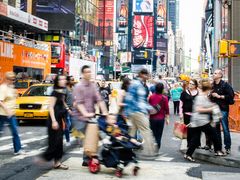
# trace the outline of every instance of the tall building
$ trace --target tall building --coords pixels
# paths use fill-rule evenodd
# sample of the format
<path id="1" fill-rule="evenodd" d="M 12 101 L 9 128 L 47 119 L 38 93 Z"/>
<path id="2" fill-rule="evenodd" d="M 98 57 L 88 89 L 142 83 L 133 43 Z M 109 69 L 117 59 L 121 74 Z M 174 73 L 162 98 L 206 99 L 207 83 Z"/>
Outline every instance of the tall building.
<path id="1" fill-rule="evenodd" d="M 176 32 L 176 29 L 180 28 L 179 27 L 179 0 L 168 0 L 168 21 L 171 21 L 172 25 L 172 29 L 175 35 Z"/>

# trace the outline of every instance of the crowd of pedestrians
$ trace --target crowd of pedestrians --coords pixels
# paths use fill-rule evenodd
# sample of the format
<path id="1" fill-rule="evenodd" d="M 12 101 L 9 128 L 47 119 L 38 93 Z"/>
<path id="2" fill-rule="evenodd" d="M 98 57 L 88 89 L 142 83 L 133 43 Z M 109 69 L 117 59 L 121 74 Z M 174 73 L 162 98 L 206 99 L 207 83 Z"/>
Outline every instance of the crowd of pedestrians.
<path id="1" fill-rule="evenodd" d="M 222 80 L 222 71 L 218 68 L 214 73 L 212 82 L 206 78 L 199 81 L 192 79 L 188 81 L 174 82 L 172 89 L 167 82 L 160 76 L 149 85 L 150 74 L 145 68 L 139 71 L 137 78 L 132 79 L 124 78 L 122 82 L 122 87 L 118 91 L 117 101 L 118 111 L 115 116 L 120 117 L 125 120 L 129 128 L 129 134 L 137 145 L 134 138 L 141 141 L 142 148 L 136 152 L 138 158 L 147 159 L 155 159 L 158 155 L 160 149 L 162 145 L 161 142 L 165 124 L 168 125 L 170 120 L 169 103 L 170 98 L 173 103 L 175 116 L 179 118 L 188 127 L 187 136 L 187 151 L 184 158 L 190 161 L 195 161 L 192 156 L 196 148 L 200 148 L 205 146 L 201 144 L 201 136 L 203 131 L 206 137 L 206 149 L 210 149 L 213 144 L 215 156 L 223 156 L 231 153 L 231 138 L 228 125 L 228 119 L 229 105 L 234 104 L 234 93 L 232 87 L 226 82 Z M 96 106 L 100 108 L 100 113 L 106 117 L 106 121 L 113 124 L 113 115 L 109 114 L 109 106 L 111 103 L 112 88 L 105 81 L 101 81 L 100 85 L 92 81 L 91 68 L 86 65 L 81 68 L 82 77 L 79 83 L 75 84 L 72 76 L 59 75 L 54 78 L 54 85 L 51 94 L 51 99 L 49 111 L 48 130 L 48 148 L 40 157 L 37 161 L 49 161 L 54 160 L 54 168 L 66 170 L 69 168 L 60 162 L 63 155 L 63 135 L 65 135 L 67 145 L 70 145 L 70 134 L 73 128 L 82 133 L 85 134 L 90 120 L 96 115 Z M 15 102 L 17 95 L 13 85 L 15 74 L 9 71 L 6 75 L 4 83 L 0 87 L 0 134 L 2 131 L 4 122 L 9 122 L 13 137 L 14 153 L 17 154 L 21 153 L 21 145 L 17 130 L 17 122 L 14 113 Z M 93 154 L 84 151 L 83 160 L 83 166 L 89 166 L 89 161 L 91 156 L 97 157 L 97 153 Z M 221 126 L 224 134 L 224 144 L 225 151 L 222 149 Z"/>

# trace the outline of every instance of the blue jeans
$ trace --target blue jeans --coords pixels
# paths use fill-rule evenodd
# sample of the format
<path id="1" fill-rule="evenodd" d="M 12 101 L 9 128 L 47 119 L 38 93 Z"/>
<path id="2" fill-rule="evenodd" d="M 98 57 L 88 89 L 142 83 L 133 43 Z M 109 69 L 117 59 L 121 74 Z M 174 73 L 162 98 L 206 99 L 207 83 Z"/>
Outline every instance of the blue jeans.
<path id="1" fill-rule="evenodd" d="M 9 123 L 11 132 L 13 137 L 13 141 L 14 153 L 18 152 L 21 148 L 21 144 L 17 129 L 18 124 L 15 116 L 13 116 L 9 118 L 6 116 L 0 116 L 0 132 L 4 131 L 3 130 L 4 122 L 5 122 Z"/>
<path id="2" fill-rule="evenodd" d="M 228 116 L 228 112 L 226 111 L 221 111 L 222 113 L 222 118 L 221 122 L 223 130 L 224 136 L 224 141 L 225 149 L 230 149 L 231 147 L 231 138 L 229 129 Z"/>
<path id="3" fill-rule="evenodd" d="M 72 124 L 71 116 L 68 112 L 66 115 L 66 122 L 65 120 L 66 124 L 66 129 L 64 131 L 65 136 L 66 140 L 66 142 L 70 142 L 70 128 Z"/>

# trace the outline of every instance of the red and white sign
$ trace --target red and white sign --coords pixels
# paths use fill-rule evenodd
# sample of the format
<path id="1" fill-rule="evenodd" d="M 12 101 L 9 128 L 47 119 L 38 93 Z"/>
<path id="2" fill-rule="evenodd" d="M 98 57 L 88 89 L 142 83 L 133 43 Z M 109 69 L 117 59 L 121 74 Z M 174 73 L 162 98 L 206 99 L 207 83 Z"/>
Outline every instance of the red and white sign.
<path id="1" fill-rule="evenodd" d="M 25 12 L 13 7 L 8 5 L 7 8 L 7 13 L 6 15 L 7 17 L 23 23 L 30 25 L 43 30 L 48 31 L 48 21 L 42 19 Z"/>
<path id="2" fill-rule="evenodd" d="M 133 36 L 133 48 L 142 48 L 140 47 L 149 48 L 153 48 L 153 35 L 154 31 L 153 22 L 153 16 L 136 15 L 135 17 L 134 15 L 133 26 L 133 32 L 132 30 Z"/>

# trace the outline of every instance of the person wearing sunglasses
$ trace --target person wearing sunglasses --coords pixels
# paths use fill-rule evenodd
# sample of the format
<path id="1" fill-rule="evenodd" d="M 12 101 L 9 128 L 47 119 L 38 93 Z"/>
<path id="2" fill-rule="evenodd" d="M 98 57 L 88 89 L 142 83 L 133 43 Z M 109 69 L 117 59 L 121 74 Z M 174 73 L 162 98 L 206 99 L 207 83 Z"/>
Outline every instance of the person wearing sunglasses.
<path id="1" fill-rule="evenodd" d="M 14 72 L 6 72 L 4 81 L 0 86 L 0 137 L 2 133 L 4 125 L 5 122 L 9 123 L 9 125 L 13 138 L 14 155 L 24 154 L 23 153 L 22 148 L 18 132 L 18 126 L 15 114 L 15 108 L 17 95 L 17 91 L 14 87 L 15 77 L 16 77 Z"/>

